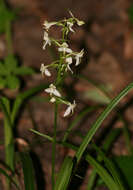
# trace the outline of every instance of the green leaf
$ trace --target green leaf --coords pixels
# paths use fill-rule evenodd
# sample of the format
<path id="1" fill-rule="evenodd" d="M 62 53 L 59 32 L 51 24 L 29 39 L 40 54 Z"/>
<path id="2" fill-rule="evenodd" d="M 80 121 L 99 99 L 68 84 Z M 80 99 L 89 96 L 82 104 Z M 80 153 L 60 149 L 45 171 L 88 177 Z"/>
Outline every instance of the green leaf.
<path id="1" fill-rule="evenodd" d="M 0 77 L 0 89 L 4 88 L 6 85 L 6 80 L 4 78 Z"/>
<path id="2" fill-rule="evenodd" d="M 18 60 L 17 59 L 14 55 L 11 54 L 7 56 L 4 61 L 4 65 L 7 71 L 8 70 L 10 74 L 12 72 L 13 73 L 16 68 L 18 64 Z"/>
<path id="3" fill-rule="evenodd" d="M 116 168 L 112 161 L 108 158 L 107 159 L 107 155 L 106 157 L 105 154 L 99 149 L 101 148 L 98 148 L 94 143 L 93 145 L 94 149 L 97 151 L 102 160 L 104 160 L 106 166 L 109 171 L 112 175 L 120 190 L 124 190 L 124 187 L 120 176 L 120 172 L 119 172 L 118 168 Z"/>
<path id="4" fill-rule="evenodd" d="M 107 169 L 103 168 L 103 166 L 98 163 L 92 156 L 88 155 L 87 154 L 86 159 L 93 167 L 94 167 L 96 171 L 99 175 L 110 190 L 120 190 L 118 186 L 114 181 L 113 179 L 106 170 Z"/>
<path id="5" fill-rule="evenodd" d="M 125 97 L 128 93 L 133 87 L 133 83 L 130 84 L 116 97 L 112 100 L 106 108 L 101 114 L 98 118 L 94 123 L 85 137 L 78 150 L 76 153 L 76 156 L 78 163 L 81 158 L 85 150 L 95 134 L 97 130 L 98 130 L 102 123 L 110 113 L 113 110 L 123 97 Z"/>
<path id="6" fill-rule="evenodd" d="M 121 131 L 120 129 L 113 129 L 106 137 L 104 141 L 104 143 L 102 147 L 102 149 L 105 150 L 103 151 L 107 153 L 109 150 L 114 141 L 119 135 Z M 92 190 L 93 186 L 94 186 L 97 175 L 96 171 L 95 170 L 94 168 L 90 175 L 88 181 L 87 190 Z M 100 158 L 98 154 L 97 159 L 99 161 L 101 160 L 101 156 Z M 101 179 L 101 178 L 97 181 L 99 182 Z"/>
<path id="7" fill-rule="evenodd" d="M 13 89 L 19 88 L 20 86 L 20 80 L 16 77 L 12 75 L 12 77 L 10 74 L 8 77 L 7 75 L 6 82 L 6 86 L 7 84 L 8 88 Z"/>
<path id="8" fill-rule="evenodd" d="M 6 76 L 8 73 L 6 69 L 5 68 L 4 62 L 1 61 L 0 64 L 0 75 L 2 76 Z"/>
<path id="9" fill-rule="evenodd" d="M 129 189 L 133 189 L 133 156 L 116 156 L 118 157 L 114 157 L 113 159 L 118 167 L 121 171 L 123 175 L 124 180 L 128 183 L 129 187 Z"/>
<path id="10" fill-rule="evenodd" d="M 35 73 L 35 72 L 32 68 L 24 66 L 20 66 L 22 67 L 15 68 L 13 72 L 15 75 L 30 75 Z"/>
<path id="11" fill-rule="evenodd" d="M 85 94 L 85 97 L 89 98 L 91 100 L 98 102 L 98 103 L 107 104 L 110 102 L 110 98 L 107 97 L 103 92 L 96 88 L 94 89 L 90 90 L 92 89 L 88 90 Z"/>
<path id="12" fill-rule="evenodd" d="M 24 178 L 25 190 L 35 190 L 35 182 L 34 171 L 32 161 L 29 153 L 27 152 L 20 152 L 19 154 L 23 169 Z"/>
<path id="13" fill-rule="evenodd" d="M 57 178 L 55 186 L 55 190 L 66 190 L 68 186 L 72 172 L 73 166 L 73 160 L 72 158 L 67 156 L 64 161 L 61 168 Z"/>

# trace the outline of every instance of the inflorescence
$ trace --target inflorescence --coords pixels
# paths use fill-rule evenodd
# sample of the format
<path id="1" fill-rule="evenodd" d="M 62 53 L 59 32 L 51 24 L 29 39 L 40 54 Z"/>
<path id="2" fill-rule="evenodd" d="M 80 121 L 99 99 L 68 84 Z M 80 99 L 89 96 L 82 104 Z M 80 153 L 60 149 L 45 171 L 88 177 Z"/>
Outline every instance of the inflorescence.
<path id="1" fill-rule="evenodd" d="M 74 17 L 74 15 L 70 12 L 69 12 L 71 16 L 70 18 L 62 20 L 58 22 L 51 22 L 45 21 L 43 24 L 44 28 L 43 45 L 43 50 L 45 50 L 47 46 L 55 45 L 60 55 L 60 56 L 59 60 L 55 61 L 48 65 L 44 65 L 44 63 L 41 64 L 41 66 L 40 70 L 42 74 L 42 76 L 45 76 L 50 77 L 51 75 L 49 68 L 55 68 L 57 71 L 57 77 L 54 83 L 50 84 L 49 87 L 50 88 L 45 89 L 45 92 L 49 93 L 50 97 L 50 101 L 51 103 L 55 103 L 57 101 L 61 103 L 65 104 L 68 106 L 64 114 L 64 118 L 65 117 L 73 113 L 74 109 L 76 105 L 75 100 L 71 104 L 70 102 L 63 99 L 61 94 L 57 88 L 62 80 L 65 73 L 69 71 L 73 74 L 71 67 L 74 59 L 75 61 L 75 66 L 78 66 L 80 63 L 84 53 L 84 52 L 83 48 L 80 52 L 75 52 L 69 47 L 67 37 L 70 31 L 71 32 L 75 32 L 73 28 L 73 25 L 76 24 L 79 26 L 83 25 L 84 23 L 85 22 L 81 21 Z M 62 39 L 60 40 L 55 39 L 49 36 L 49 30 L 52 26 L 56 26 L 54 25 L 61 27 L 62 33 Z"/>

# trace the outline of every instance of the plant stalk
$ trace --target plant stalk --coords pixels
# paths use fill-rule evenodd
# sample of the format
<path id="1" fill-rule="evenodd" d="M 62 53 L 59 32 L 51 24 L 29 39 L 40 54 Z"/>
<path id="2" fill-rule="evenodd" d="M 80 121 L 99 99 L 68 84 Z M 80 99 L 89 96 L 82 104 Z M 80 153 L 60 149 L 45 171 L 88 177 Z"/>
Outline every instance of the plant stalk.
<path id="1" fill-rule="evenodd" d="M 57 124 L 57 119 L 58 109 L 58 105 L 56 102 L 55 104 L 54 119 L 54 133 L 52 147 L 52 190 L 54 190 L 55 186 L 55 160 L 56 146 L 56 138 Z"/>

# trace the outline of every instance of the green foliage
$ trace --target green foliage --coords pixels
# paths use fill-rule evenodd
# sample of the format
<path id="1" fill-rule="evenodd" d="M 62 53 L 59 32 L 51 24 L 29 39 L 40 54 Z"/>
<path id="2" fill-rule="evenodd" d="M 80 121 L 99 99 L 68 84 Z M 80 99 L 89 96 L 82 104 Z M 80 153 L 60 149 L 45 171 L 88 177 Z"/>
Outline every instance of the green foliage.
<path id="1" fill-rule="evenodd" d="M 57 178 L 55 186 L 55 190 L 66 190 L 68 186 L 72 172 L 73 166 L 73 159 L 70 157 L 66 157 L 63 163 Z"/>
<path id="2" fill-rule="evenodd" d="M 114 157 L 114 160 L 119 169 L 121 170 L 124 180 L 125 181 L 128 183 L 129 187 L 129 189 L 133 189 L 133 156 L 116 156 L 118 157 Z"/>
<path id="3" fill-rule="evenodd" d="M 132 3 L 128 11 L 128 14 L 130 22 L 133 24 L 133 5 Z"/>
<path id="4" fill-rule="evenodd" d="M 81 157 L 82 157 L 85 150 L 95 134 L 98 129 L 101 125 L 102 123 L 105 119 L 116 106 L 120 101 L 122 98 L 126 96 L 131 89 L 133 89 L 133 83 L 130 84 L 116 97 L 110 102 L 106 108 L 97 119 L 94 123 L 91 128 L 88 132 L 83 140 L 83 141 L 79 147 L 78 151 L 76 153 L 77 160 L 80 161 Z"/>
<path id="5" fill-rule="evenodd" d="M 19 154 L 22 165 L 24 177 L 25 190 L 35 190 L 35 181 L 34 170 L 32 160 L 29 153 L 27 152 L 20 152 Z"/>
<path id="6" fill-rule="evenodd" d="M 110 101 L 110 99 L 103 93 L 98 89 L 94 88 L 96 89 L 89 90 L 85 93 L 85 97 L 87 97 L 87 98 L 99 103 L 104 104 L 108 104 Z"/>
<path id="7" fill-rule="evenodd" d="M 4 59 L 5 60 L 0 62 L 0 88 L 4 88 L 6 87 L 12 89 L 19 88 L 21 83 L 20 78 L 19 80 L 19 76 L 24 75 L 29 75 L 34 73 L 34 70 L 32 68 L 24 66 L 19 66 L 19 64 L 17 58 L 13 55 L 9 55 Z"/>
<path id="8" fill-rule="evenodd" d="M 4 33 L 6 29 L 6 25 L 8 21 L 9 22 L 13 21 L 16 17 L 16 15 L 14 11 L 12 11 L 6 7 L 6 6 L 3 0 L 0 0 L 0 33 Z"/>

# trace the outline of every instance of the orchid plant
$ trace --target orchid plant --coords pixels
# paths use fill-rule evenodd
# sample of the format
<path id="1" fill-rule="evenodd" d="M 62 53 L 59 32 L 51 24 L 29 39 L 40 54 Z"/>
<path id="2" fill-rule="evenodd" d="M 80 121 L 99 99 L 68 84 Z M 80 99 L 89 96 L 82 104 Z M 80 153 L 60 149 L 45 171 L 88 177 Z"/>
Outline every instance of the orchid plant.
<path id="1" fill-rule="evenodd" d="M 47 46 L 55 45 L 59 54 L 59 59 L 55 61 L 48 65 L 45 65 L 43 62 L 41 65 L 40 70 L 43 77 L 51 77 L 51 73 L 50 69 L 56 69 L 57 73 L 57 77 L 54 82 L 51 83 L 48 88 L 44 89 L 46 90 L 44 91 L 50 95 L 50 102 L 54 104 L 55 104 L 54 134 L 54 138 L 52 152 L 52 189 L 54 189 L 55 181 L 55 173 L 54 169 L 55 161 L 56 138 L 57 117 L 58 110 L 58 106 L 59 104 L 63 104 L 67 105 L 67 109 L 65 111 L 63 116 L 66 117 L 72 114 L 73 114 L 76 104 L 75 100 L 73 100 L 73 104 L 64 98 L 63 97 L 61 92 L 59 91 L 60 85 L 64 79 L 64 77 L 67 72 L 71 72 L 71 74 L 73 74 L 73 70 L 71 68 L 72 63 L 73 65 L 77 66 L 81 63 L 81 59 L 83 56 L 84 52 L 83 48 L 80 52 L 74 52 L 69 46 L 68 41 L 67 39 L 70 32 L 75 32 L 73 28 L 74 24 L 76 24 L 80 26 L 84 24 L 84 22 L 79 20 L 76 18 L 74 16 L 71 12 L 69 12 L 71 17 L 67 19 L 66 18 L 60 21 L 56 22 L 51 22 L 45 21 L 43 24 L 44 29 L 43 44 L 43 50 L 45 50 Z M 49 33 L 51 27 L 61 27 L 62 35 L 62 39 L 55 39 L 50 36 Z"/>

